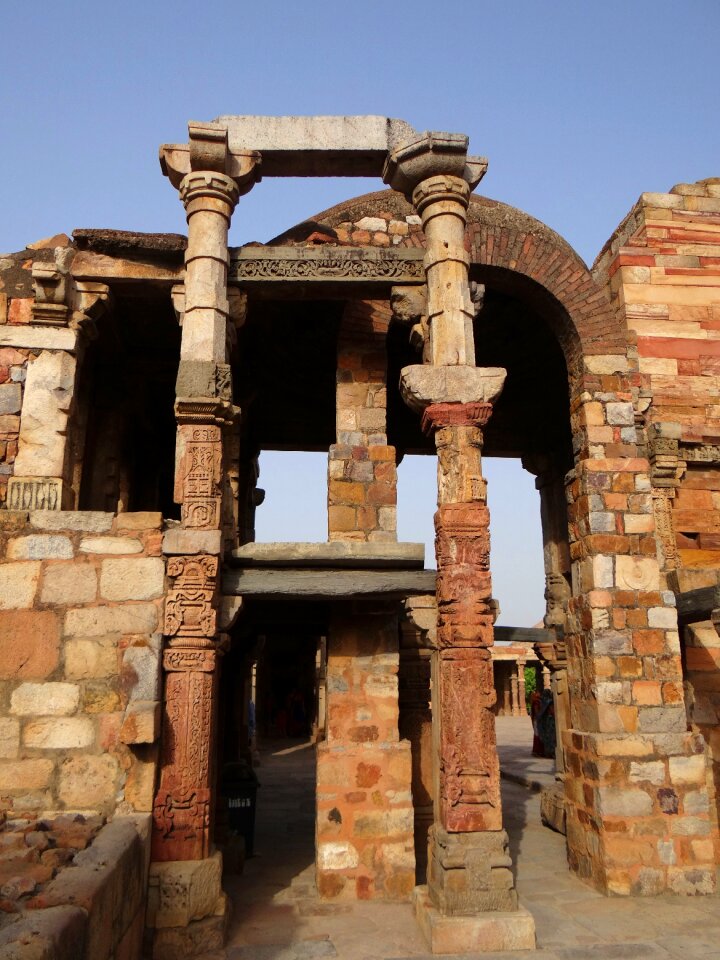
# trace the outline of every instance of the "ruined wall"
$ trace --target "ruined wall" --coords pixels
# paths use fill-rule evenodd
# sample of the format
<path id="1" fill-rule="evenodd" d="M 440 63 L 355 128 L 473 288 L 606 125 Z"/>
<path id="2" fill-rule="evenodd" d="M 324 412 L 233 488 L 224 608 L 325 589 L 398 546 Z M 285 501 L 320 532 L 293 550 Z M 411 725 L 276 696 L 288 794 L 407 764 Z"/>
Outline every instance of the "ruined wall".
<path id="1" fill-rule="evenodd" d="M 398 617 L 391 612 L 357 613 L 352 617 L 338 610 L 330 625 L 327 670 L 327 740 L 317 747 L 317 877 L 320 896 L 329 899 L 409 899 L 415 884 L 414 817 L 411 789 L 411 751 L 409 741 L 398 739 Z"/>
<path id="2" fill-rule="evenodd" d="M 645 192 L 601 253 L 593 269 L 598 277 L 607 280 L 617 309 L 626 323 L 632 340 L 637 339 L 637 397 L 648 426 L 648 450 L 652 466 L 656 513 L 666 568 L 716 568 L 720 571 L 720 287 L 720 180 L 677 185 L 667 194 Z M 691 585 L 709 583 L 706 577 Z"/>
<path id="3" fill-rule="evenodd" d="M 387 405 L 385 341 L 390 317 L 390 304 L 382 301 L 351 301 L 346 307 L 341 323 L 338 342 L 336 405 L 337 442 L 329 450 L 328 506 L 329 540 L 395 541 L 397 525 L 397 474 L 394 448 L 387 445 L 386 409 Z"/>
<path id="4" fill-rule="evenodd" d="M 165 565 L 161 553 L 161 515 L 150 513 L 120 514 L 44 511 L 25 513 L 1 511 L 0 522 L 0 805 L 15 810 L 87 810 L 107 814 L 151 811 L 155 778 L 160 688 L 161 610 L 165 592 Z"/>

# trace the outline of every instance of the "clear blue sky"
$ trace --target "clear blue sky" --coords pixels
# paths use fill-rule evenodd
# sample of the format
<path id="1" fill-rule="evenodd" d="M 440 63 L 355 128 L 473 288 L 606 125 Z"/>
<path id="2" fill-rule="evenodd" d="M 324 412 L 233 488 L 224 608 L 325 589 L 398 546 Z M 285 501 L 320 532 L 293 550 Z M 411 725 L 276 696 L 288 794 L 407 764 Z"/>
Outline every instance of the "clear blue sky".
<path id="1" fill-rule="evenodd" d="M 187 119 L 208 120 L 220 114 L 380 114 L 404 118 L 418 128 L 468 132 L 473 150 L 491 159 L 481 192 L 524 209 L 560 232 L 590 262 L 641 192 L 666 190 L 675 183 L 720 175 L 717 61 L 720 36 L 720 4 L 715 0 L 606 0 L 601 4 L 578 0 L 442 0 L 364 0 L 360 3 L 266 0 L 262 3 L 131 0 L 116 4 L 72 0 L 64 4 L 9 4 L 3 11 L 1 192 L 0 251 L 13 251 L 40 237 L 87 226 L 184 232 L 182 205 L 159 171 L 156 152 L 160 142 L 185 140 Z M 493 507 L 495 554 L 504 558 L 521 590 L 495 569 L 496 590 L 505 609 L 504 622 L 531 623 L 541 615 L 536 495 L 526 474 L 524 492 L 512 492 L 507 474 L 495 481 L 503 495 Z M 235 215 L 232 241 L 264 240 L 341 199 L 378 186 L 368 181 L 264 181 L 242 200 Z M 521 534 L 503 545 L 502 529 L 508 530 L 519 521 Z"/>

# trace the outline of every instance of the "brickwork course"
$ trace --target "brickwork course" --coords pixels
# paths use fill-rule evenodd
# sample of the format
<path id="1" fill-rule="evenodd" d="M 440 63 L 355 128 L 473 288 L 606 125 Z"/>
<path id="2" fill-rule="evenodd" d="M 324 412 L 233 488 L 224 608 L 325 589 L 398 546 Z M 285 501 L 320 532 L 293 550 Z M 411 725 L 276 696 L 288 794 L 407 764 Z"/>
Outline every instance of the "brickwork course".
<path id="1" fill-rule="evenodd" d="M 150 853 L 146 947 L 155 960 L 222 948 L 229 917 L 220 864 L 239 858 L 237 777 L 257 761 L 257 737 L 310 737 L 316 745 L 315 878 L 319 898 L 339 906 L 367 899 L 412 904 L 431 951 L 529 949 L 535 938 L 533 918 L 519 902 L 499 785 L 494 716 L 526 711 L 524 673 L 493 670 L 492 550 L 482 456 L 516 457 L 536 476 L 542 517 L 547 609 L 543 624 L 511 634 L 521 663 L 538 661 L 538 685 L 552 690 L 557 725 L 551 805 L 567 839 L 567 868 L 600 897 L 714 896 L 718 855 L 720 576 L 720 179 L 643 194 L 589 269 L 562 238 L 524 212 L 474 193 L 487 166 L 460 134 L 418 133 L 401 121 L 376 118 L 227 118 L 189 125 L 189 143 L 162 146 L 161 169 L 187 211 L 188 237 L 86 229 L 45 239 L 0 261 L 0 801 L 10 823 L 78 815 L 110 821 L 102 831 L 143 816 L 118 845 L 116 881 L 132 858 Z M 328 536 L 325 544 L 252 544 L 263 450 L 327 451 Z M 228 227 L 240 196 L 256 186 L 263 176 L 347 173 L 381 177 L 390 188 L 347 201 L 264 243 L 228 249 Z M 437 565 L 397 539 L 397 467 L 412 453 L 438 457 Z M 690 618 L 677 614 L 696 589 L 715 599 Z M 138 942 L 138 902 L 122 933 Z M 324 148 L 307 151 L 310 133 Z"/>

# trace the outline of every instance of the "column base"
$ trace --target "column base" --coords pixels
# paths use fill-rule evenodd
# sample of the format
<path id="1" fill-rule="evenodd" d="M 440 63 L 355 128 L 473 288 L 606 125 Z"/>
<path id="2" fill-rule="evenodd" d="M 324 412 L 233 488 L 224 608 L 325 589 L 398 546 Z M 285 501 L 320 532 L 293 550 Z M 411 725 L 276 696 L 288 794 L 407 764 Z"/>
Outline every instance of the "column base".
<path id="1" fill-rule="evenodd" d="M 154 931 L 152 943 L 152 960 L 190 960 L 205 956 L 210 952 L 223 950 L 227 937 L 227 930 L 230 918 L 230 904 L 224 893 L 216 905 L 214 915 L 200 920 L 194 920 L 184 926 L 159 928 Z"/>
<path id="2" fill-rule="evenodd" d="M 428 892 L 433 905 L 443 917 L 475 916 L 486 911 L 516 911 L 518 906 L 507 834 L 504 830 L 460 833 L 450 833 L 436 823 L 430 829 L 428 837 Z"/>
<path id="3" fill-rule="evenodd" d="M 546 826 L 562 835 L 566 835 L 566 822 L 564 789 L 562 783 L 557 783 L 551 787 L 547 787 L 542 790 L 540 796 L 540 811 L 542 823 Z"/>
<path id="4" fill-rule="evenodd" d="M 443 916 L 431 903 L 427 886 L 419 886 L 414 890 L 414 906 L 416 919 L 433 954 L 439 955 L 534 950 L 536 946 L 534 919 L 528 910 L 520 906 L 513 910 L 480 912 L 472 916 Z"/>

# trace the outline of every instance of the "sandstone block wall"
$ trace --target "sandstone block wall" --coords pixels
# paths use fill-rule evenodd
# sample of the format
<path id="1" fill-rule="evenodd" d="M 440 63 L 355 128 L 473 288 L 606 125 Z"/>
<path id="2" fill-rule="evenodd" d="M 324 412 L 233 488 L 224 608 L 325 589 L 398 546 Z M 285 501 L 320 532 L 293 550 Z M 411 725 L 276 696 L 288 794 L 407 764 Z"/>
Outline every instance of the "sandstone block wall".
<path id="1" fill-rule="evenodd" d="M 112 514 L 50 511 L 37 511 L 27 514 L 2 510 L 0 526 L 0 805 L 15 810 L 80 810 L 104 813 L 151 811 L 153 798 L 160 705 L 161 614 L 165 591 L 165 565 L 161 553 L 161 515 L 153 513 Z"/>
<path id="2" fill-rule="evenodd" d="M 390 304 L 383 301 L 359 301 L 348 304 L 342 320 L 339 337 L 336 400 L 337 443 L 330 447 L 328 477 L 328 516 L 330 540 L 394 541 L 397 537 L 397 478 L 395 449 L 387 445 L 386 409 L 387 405 L 385 340 L 390 316 Z"/>
<path id="3" fill-rule="evenodd" d="M 317 879 L 321 898 L 408 900 L 415 884 L 414 817 L 411 789 L 412 762 L 410 742 L 398 738 L 398 625 L 396 615 L 360 614 L 351 619 L 335 618 L 330 628 L 327 673 L 327 740 L 317 746 Z"/>

